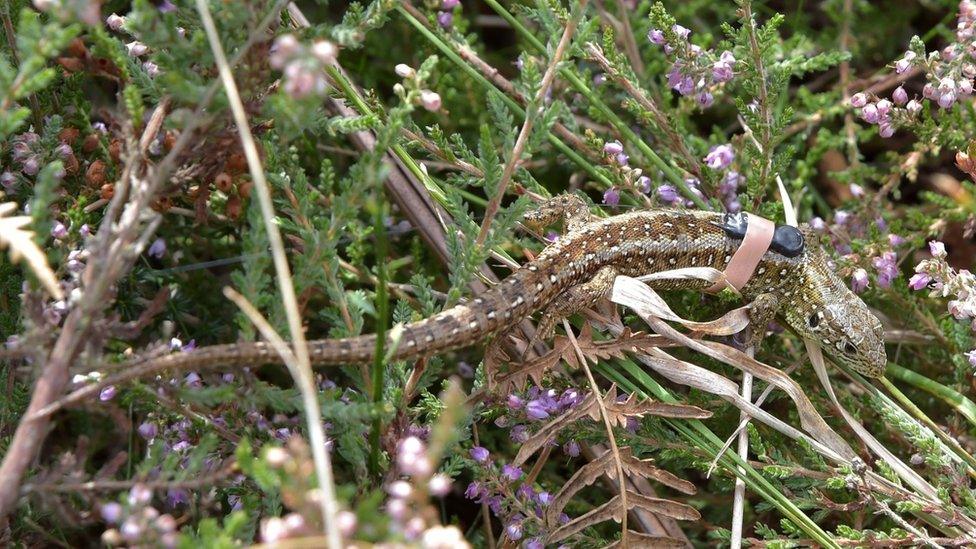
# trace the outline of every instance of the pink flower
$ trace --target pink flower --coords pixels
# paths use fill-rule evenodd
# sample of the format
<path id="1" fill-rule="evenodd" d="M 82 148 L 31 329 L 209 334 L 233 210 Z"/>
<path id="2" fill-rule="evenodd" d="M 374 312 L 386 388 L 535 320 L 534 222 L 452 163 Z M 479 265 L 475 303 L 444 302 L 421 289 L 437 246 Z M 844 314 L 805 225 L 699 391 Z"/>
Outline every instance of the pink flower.
<path id="1" fill-rule="evenodd" d="M 874 104 L 868 104 L 862 109 L 861 114 L 862 119 L 870 124 L 877 123 L 880 119 L 880 114 L 876 105 Z"/>
<path id="2" fill-rule="evenodd" d="M 854 95 L 850 98 L 850 102 L 853 107 L 858 108 L 863 108 L 868 102 L 868 98 L 866 94 L 861 92 Z"/>
<path id="3" fill-rule="evenodd" d="M 611 206 L 615 206 L 619 204 L 620 199 L 620 195 L 618 191 L 614 188 L 610 188 L 605 192 L 603 196 L 603 200 L 604 204 Z"/>
<path id="4" fill-rule="evenodd" d="M 869 280 L 867 271 L 862 268 L 858 268 L 853 273 L 851 281 L 851 289 L 856 293 L 862 292 L 868 285 Z"/>
<path id="5" fill-rule="evenodd" d="M 433 112 L 439 110 L 441 106 L 441 98 L 438 93 L 428 90 L 423 90 L 420 97 L 421 105 L 427 110 Z"/>
<path id="6" fill-rule="evenodd" d="M 735 151 L 729 143 L 712 147 L 704 159 L 707 166 L 712 169 L 723 169 L 728 167 L 735 160 Z"/>
<path id="7" fill-rule="evenodd" d="M 928 285 L 932 280 L 930 276 L 924 273 L 917 273 L 911 277 L 908 284 L 911 289 L 917 291 L 927 288 Z"/>
<path id="8" fill-rule="evenodd" d="M 486 448 L 479 446 L 474 446 L 470 451 L 470 455 L 473 460 L 479 464 L 483 464 L 487 462 L 490 456 L 490 452 Z"/>
<path id="9" fill-rule="evenodd" d="M 623 146 L 619 140 L 615 140 L 605 143 L 603 149 L 604 153 L 611 155 L 615 155 L 620 154 L 623 150 Z"/>
<path id="10" fill-rule="evenodd" d="M 908 96 L 906 91 L 903 86 L 898 86 L 892 94 L 892 98 L 895 104 L 900 105 L 904 105 L 908 100 Z"/>

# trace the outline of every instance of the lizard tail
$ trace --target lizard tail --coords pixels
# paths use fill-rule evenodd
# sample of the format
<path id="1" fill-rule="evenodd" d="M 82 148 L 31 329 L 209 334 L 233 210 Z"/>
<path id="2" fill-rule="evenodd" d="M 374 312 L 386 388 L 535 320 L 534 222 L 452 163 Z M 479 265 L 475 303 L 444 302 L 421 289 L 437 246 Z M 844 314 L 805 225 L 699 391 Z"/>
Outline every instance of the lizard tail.
<path id="1" fill-rule="evenodd" d="M 432 354 L 471 345 L 509 326 L 515 325 L 558 290 L 552 280 L 542 275 L 545 270 L 535 260 L 516 271 L 497 286 L 476 298 L 425 319 L 405 325 L 399 335 L 388 331 L 384 353 L 395 347 L 391 357 L 396 360 L 427 354 Z M 279 364 L 283 361 L 270 343 L 264 342 L 252 342 L 208 346 L 186 353 L 174 353 L 132 365 L 158 370 L 177 365 L 183 370 L 204 369 L 225 366 L 255 366 L 263 364 Z M 339 339 L 308 340 L 309 359 L 313 365 L 358 364 L 372 362 L 376 347 L 376 334 Z"/>

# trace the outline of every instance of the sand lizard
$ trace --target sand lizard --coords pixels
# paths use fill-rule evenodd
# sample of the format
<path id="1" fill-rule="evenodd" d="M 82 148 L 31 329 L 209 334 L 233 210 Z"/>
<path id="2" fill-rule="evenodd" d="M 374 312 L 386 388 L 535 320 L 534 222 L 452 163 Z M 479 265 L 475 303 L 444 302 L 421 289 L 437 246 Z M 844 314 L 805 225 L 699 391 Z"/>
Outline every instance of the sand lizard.
<path id="1" fill-rule="evenodd" d="M 526 215 L 526 224 L 541 227 L 563 219 L 567 233 L 490 290 L 465 303 L 405 326 L 391 357 L 398 359 L 427 355 L 467 346 L 513 327 L 530 315 L 541 311 L 540 334 L 549 334 L 560 319 L 590 306 L 608 296 L 616 275 L 639 276 L 654 272 L 687 267 L 711 267 L 723 271 L 742 240 L 728 225 L 726 214 L 686 210 L 660 210 L 638 211 L 603 219 L 593 218 L 581 198 L 569 194 L 555 197 Z M 763 326 L 777 316 L 799 334 L 814 339 L 831 358 L 873 378 L 883 376 L 886 360 L 881 322 L 830 268 L 816 236 L 807 228 L 795 233 L 794 254 L 773 247 L 765 253 L 754 274 L 740 293 L 754 305 L 751 314 L 754 325 Z M 190 369 L 229 365 L 252 365 L 281 362 L 269 344 L 260 341 L 202 347 L 188 353 L 176 353 L 152 359 L 154 370 L 176 367 Z M 346 338 L 308 341 L 311 362 L 317 365 L 359 363 L 371 361 L 376 345 L 375 334 Z M 671 280 L 652 283 L 656 289 L 703 289 L 711 283 L 695 280 Z"/>

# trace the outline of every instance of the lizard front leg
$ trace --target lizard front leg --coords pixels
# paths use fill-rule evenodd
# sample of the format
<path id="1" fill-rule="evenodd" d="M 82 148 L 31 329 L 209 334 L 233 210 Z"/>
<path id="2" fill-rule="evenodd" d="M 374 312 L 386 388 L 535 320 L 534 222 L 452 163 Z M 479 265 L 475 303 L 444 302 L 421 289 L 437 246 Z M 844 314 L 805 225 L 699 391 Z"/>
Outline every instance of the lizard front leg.
<path id="1" fill-rule="evenodd" d="M 781 304 L 779 297 L 772 293 L 764 293 L 758 295 L 749 306 L 749 310 L 748 314 L 750 319 L 746 341 L 746 348 L 758 349 L 761 342 L 766 333 L 768 324 L 773 321 L 780 308 Z"/>
<path id="2" fill-rule="evenodd" d="M 554 223 L 561 218 L 564 222 L 566 232 L 571 232 L 591 221 L 592 217 L 586 204 L 580 197 L 574 194 L 562 194 L 551 198 L 539 204 L 538 207 L 524 214 L 523 223 L 532 229 L 539 230 Z"/>
<path id="3" fill-rule="evenodd" d="M 618 273 L 612 266 L 605 266 L 599 270 L 591 280 L 570 288 L 559 295 L 553 301 L 543 312 L 537 331 L 536 338 L 544 340 L 552 336 L 555 327 L 562 319 L 594 305 L 610 295 L 614 281 Z"/>

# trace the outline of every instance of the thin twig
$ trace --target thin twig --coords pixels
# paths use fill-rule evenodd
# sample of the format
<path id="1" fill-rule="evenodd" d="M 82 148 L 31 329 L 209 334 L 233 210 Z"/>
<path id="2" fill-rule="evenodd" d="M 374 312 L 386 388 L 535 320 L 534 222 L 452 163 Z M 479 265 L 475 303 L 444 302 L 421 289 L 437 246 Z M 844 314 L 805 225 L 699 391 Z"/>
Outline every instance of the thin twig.
<path id="1" fill-rule="evenodd" d="M 620 500 L 622 509 L 621 516 L 621 538 L 618 544 L 622 547 L 627 547 L 628 519 L 627 489 L 619 450 L 608 413 L 605 406 L 604 399 L 589 367 L 588 362 L 573 333 L 572 328 L 568 321 L 564 319 L 563 325 L 570 342 L 586 375 L 606 428 L 608 440 L 611 446 L 617 473 L 618 484 L 620 489 Z"/>
<path id="2" fill-rule="evenodd" d="M 504 168 L 496 189 L 487 206 L 480 230 L 474 244 L 475 248 L 479 248 L 483 246 L 494 218 L 500 207 L 501 201 L 518 165 L 531 132 L 534 121 L 537 115 L 536 109 L 541 110 L 556 74 L 558 66 L 569 44 L 587 4 L 587 0 L 581 0 L 577 6 L 576 13 L 570 16 L 556 49 L 551 58 L 535 98 L 526 106 L 525 119 L 509 159 Z"/>
<path id="3" fill-rule="evenodd" d="M 235 302 L 275 346 L 289 368 L 301 393 L 311 441 L 311 446 L 320 488 L 323 493 L 321 501 L 322 518 L 329 548 L 337 549 L 341 546 L 341 540 L 337 526 L 336 516 L 338 511 L 332 475 L 316 392 L 315 384 L 303 331 L 300 313 L 280 231 L 274 220 L 274 211 L 269 188 L 241 99 L 206 0 L 197 0 L 196 5 L 209 41 L 239 134 L 264 221 L 277 276 L 276 277 L 283 300 L 295 353 L 293 362 L 288 360 L 287 345 L 273 341 L 275 335 L 269 325 L 263 327 L 256 311 L 248 311 L 246 301 L 240 296 Z"/>

